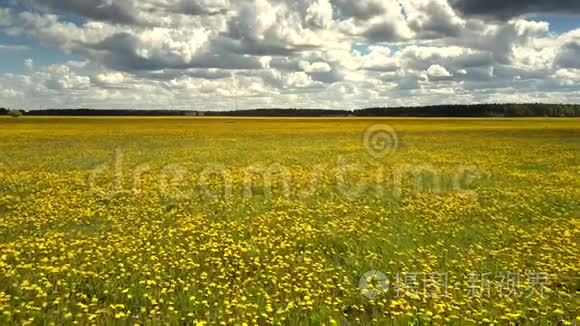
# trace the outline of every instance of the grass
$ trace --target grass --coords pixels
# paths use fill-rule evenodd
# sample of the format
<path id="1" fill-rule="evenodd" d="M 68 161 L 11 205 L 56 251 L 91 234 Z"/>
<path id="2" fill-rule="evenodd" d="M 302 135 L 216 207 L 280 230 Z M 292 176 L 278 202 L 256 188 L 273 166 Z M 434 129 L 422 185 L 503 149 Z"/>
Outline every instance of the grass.
<path id="1" fill-rule="evenodd" d="M 0 324 L 343 324 L 379 323 L 394 324 L 473 324 L 569 324 L 578 322 L 579 218 L 580 187 L 578 154 L 580 147 L 580 122 L 576 119 L 255 119 L 216 118 L 0 118 Z M 388 156 L 372 157 L 363 143 L 363 133 L 371 125 L 389 125 L 397 132 L 398 144 Z M 382 272 L 391 282 L 387 292 L 359 288 L 362 275 L 373 270 Z M 369 286 L 377 288 L 377 278 L 369 277 Z"/>

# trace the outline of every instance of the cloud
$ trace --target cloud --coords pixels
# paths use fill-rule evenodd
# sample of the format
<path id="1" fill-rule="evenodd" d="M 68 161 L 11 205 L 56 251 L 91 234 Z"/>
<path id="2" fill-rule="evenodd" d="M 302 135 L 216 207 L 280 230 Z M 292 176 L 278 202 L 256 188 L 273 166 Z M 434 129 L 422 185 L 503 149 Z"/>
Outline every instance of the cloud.
<path id="1" fill-rule="evenodd" d="M 26 51 L 30 50 L 30 47 L 26 45 L 0 44 L 0 52 L 19 52 Z"/>
<path id="2" fill-rule="evenodd" d="M 331 71 L 332 69 L 330 65 L 328 63 L 324 62 L 316 62 L 311 64 L 311 63 L 306 61 L 302 61 L 301 60 L 300 65 L 303 70 L 308 73 L 326 73 Z"/>
<path id="3" fill-rule="evenodd" d="M 558 3 L 492 1 L 442 0 L 118 0 L 89 1 L 85 0 L 26 0 L 27 6 L 9 6 L 0 9 L 0 33 L 16 44 L 34 42 L 67 54 L 65 61 L 45 67 L 41 58 L 25 63 L 21 72 L 16 74 L 0 73 L 0 89 L 4 89 L 1 100 L 16 104 L 20 101 L 39 106 L 130 107 L 232 108 L 237 100 L 241 107 L 280 106 L 328 107 L 426 104 L 493 100 L 516 90 L 524 100 L 543 92 L 563 102 L 578 98 L 577 93 L 580 50 L 580 30 L 559 34 L 550 29 L 549 23 L 527 14 L 560 12 Z M 0 46 L 0 52 L 24 60 L 16 51 L 26 49 L 8 45 Z"/>
<path id="4" fill-rule="evenodd" d="M 46 70 L 46 72 L 41 73 L 37 73 L 37 76 L 44 79 L 44 84 L 48 89 L 57 90 L 80 90 L 89 88 L 91 84 L 89 77 L 85 76 L 80 76 L 73 72 L 68 66 L 64 65 L 50 65 Z"/>
<path id="5" fill-rule="evenodd" d="M 94 50 L 93 54 L 100 57 L 105 64 L 118 69 L 141 70 L 155 70 L 165 68 L 186 68 L 195 66 L 203 52 L 208 39 L 207 33 L 202 30 L 194 30 L 190 31 L 162 28 L 155 28 L 138 33 L 121 32 L 111 35 L 96 44 L 85 44 L 89 49 Z"/>
<path id="6" fill-rule="evenodd" d="M 572 80 L 578 82 L 580 82 L 580 69 L 559 69 L 554 73 L 555 78 L 565 81 L 569 81 Z M 576 83 L 571 83 L 574 84 Z"/>
<path id="7" fill-rule="evenodd" d="M 379 43 L 384 42 L 395 42 L 403 40 L 409 37 L 397 24 L 393 24 L 391 20 L 387 20 L 374 24 L 367 30 L 362 34 L 371 42 L 375 42 Z"/>
<path id="8" fill-rule="evenodd" d="M 430 79 L 431 78 L 439 79 L 440 78 L 452 77 L 452 74 L 451 74 L 443 67 L 439 65 L 432 65 L 428 68 L 427 73 Z"/>
<path id="9" fill-rule="evenodd" d="M 465 27 L 465 22 L 457 16 L 446 0 L 405 0 L 402 5 L 407 15 L 407 20 L 411 29 L 416 33 L 418 38 L 425 39 L 434 39 L 449 36 L 458 36 Z"/>
<path id="10" fill-rule="evenodd" d="M 83 17 L 100 21 L 106 21 L 114 23 L 127 24 L 134 24 L 138 22 L 137 11 L 132 1 L 124 0 L 41 0 L 25 0 L 25 2 L 31 5 L 35 8 L 41 10 L 59 13 L 69 13 L 76 14 Z"/>
<path id="11" fill-rule="evenodd" d="M 10 26 L 12 23 L 12 11 L 9 9 L 11 8 L 0 8 L 0 26 L 7 27 L 5 26 Z"/>
<path id="12" fill-rule="evenodd" d="M 580 68 L 580 38 L 575 40 L 571 40 L 565 43 L 559 50 L 555 61 L 557 66 L 563 68 L 573 68 L 575 69 Z"/>
<path id="13" fill-rule="evenodd" d="M 24 64 L 25 66 L 28 70 L 32 70 L 34 67 L 34 63 L 32 59 L 30 58 L 28 58 L 24 60 Z"/>
<path id="14" fill-rule="evenodd" d="M 423 71 L 434 65 L 449 67 L 454 70 L 478 67 L 486 67 L 494 64 L 494 59 L 492 54 L 486 51 L 470 49 L 457 46 L 438 47 L 422 46 L 410 46 L 400 51 L 397 55 L 402 65 L 408 69 Z"/>
<path id="15" fill-rule="evenodd" d="M 219 41 L 232 50 L 242 54 L 260 55 L 287 56 L 322 47 L 327 42 L 336 42 L 336 35 L 329 28 L 332 23 L 332 8 L 327 0 L 276 1 L 255 0 L 243 2 L 237 12 L 227 23 L 226 40 Z"/>
<path id="16" fill-rule="evenodd" d="M 385 2 L 390 0 L 362 0 L 358 1 L 344 0 L 333 0 L 333 3 L 337 8 L 339 12 L 343 17 L 350 18 L 354 18 L 358 19 L 365 20 L 369 19 L 373 17 L 382 15 L 386 13 L 387 9 Z"/>
<path id="17" fill-rule="evenodd" d="M 122 73 L 118 72 L 103 72 L 105 73 L 100 73 L 96 75 L 94 79 L 95 83 L 99 84 L 106 87 L 107 86 L 117 86 L 122 84 L 127 81 L 127 80 L 126 76 Z"/>
<path id="18" fill-rule="evenodd" d="M 369 53 L 361 58 L 362 60 L 362 64 L 361 68 L 365 70 L 380 71 L 386 72 L 395 71 L 401 68 L 401 64 L 398 58 L 393 57 L 390 49 L 386 47 L 381 47 L 373 46 L 369 48 Z"/>
<path id="19" fill-rule="evenodd" d="M 502 64 L 510 64 L 513 60 L 514 53 L 513 52 L 516 47 L 525 47 L 535 40 L 546 37 L 549 32 L 549 23 L 538 21 L 530 21 L 523 19 L 515 19 L 508 22 L 499 24 L 492 24 L 479 21 L 470 21 L 462 31 L 459 36 L 446 40 L 445 44 L 449 44 L 469 50 L 473 50 L 484 51 L 492 54 L 494 60 Z"/>
<path id="20" fill-rule="evenodd" d="M 339 30 L 343 33 L 351 36 L 364 38 L 367 42 L 374 43 L 395 42 L 407 40 L 413 37 L 413 32 L 409 27 L 404 14 L 403 8 L 399 2 L 395 0 L 386 0 L 378 1 L 374 0 L 360 1 L 341 0 L 335 2 L 339 11 L 343 13 L 340 18 L 337 24 Z"/>
<path id="21" fill-rule="evenodd" d="M 556 1 L 536 0 L 514 0 L 510 1 L 500 0 L 488 0 L 484 1 L 478 0 L 450 0 L 450 4 L 459 12 L 467 16 L 485 16 L 500 19 L 507 19 L 522 15 L 539 13 L 544 14 L 563 14 L 580 13 L 580 2 L 576 0 L 560 0 Z"/>
<path id="22" fill-rule="evenodd" d="M 10 88 L 6 88 L 4 89 L 0 89 L 0 98 L 14 98 L 20 96 L 18 95 L 22 95 L 22 93 Z"/>
<path id="23" fill-rule="evenodd" d="M 209 16 L 221 14 L 226 14 L 230 5 L 229 1 L 225 0 L 180 0 L 176 6 L 170 7 L 173 12 L 196 16 Z"/>
<path id="24" fill-rule="evenodd" d="M 191 68 L 186 70 L 180 69 L 166 69 L 158 71 L 144 72 L 139 72 L 135 74 L 140 77 L 148 79 L 159 80 L 172 80 L 177 79 L 181 77 L 185 77 L 198 79 L 205 80 L 215 80 L 228 78 L 232 78 L 233 74 L 230 70 L 215 68 L 206 68 L 208 69 L 200 68 Z"/>

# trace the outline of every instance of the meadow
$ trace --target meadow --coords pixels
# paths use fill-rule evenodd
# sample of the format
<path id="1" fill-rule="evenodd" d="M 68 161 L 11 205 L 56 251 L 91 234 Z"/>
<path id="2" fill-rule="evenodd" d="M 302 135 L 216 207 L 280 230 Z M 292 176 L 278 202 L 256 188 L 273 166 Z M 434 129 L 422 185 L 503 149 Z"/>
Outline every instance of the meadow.
<path id="1" fill-rule="evenodd" d="M 488 324 L 570 325 L 578 323 L 580 251 L 580 163 L 580 119 L 384 119 L 107 118 L 22 118 L 0 118 L 0 325 L 70 325 L 76 324 L 115 325 L 229 325 Z M 369 135 L 375 128 L 383 133 Z"/>

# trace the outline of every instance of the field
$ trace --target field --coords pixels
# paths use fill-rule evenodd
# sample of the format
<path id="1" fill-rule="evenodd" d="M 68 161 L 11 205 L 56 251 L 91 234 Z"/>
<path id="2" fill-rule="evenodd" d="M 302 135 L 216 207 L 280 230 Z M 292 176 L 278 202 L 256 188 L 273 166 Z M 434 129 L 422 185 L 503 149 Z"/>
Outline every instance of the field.
<path id="1" fill-rule="evenodd" d="M 580 206 L 580 119 L 357 119 L 103 118 L 26 118 L 0 118 L 0 324 L 81 324 L 132 325 L 189 324 L 258 325 L 279 324 L 350 325 L 375 323 L 394 324 L 575 324 L 579 322 Z"/>

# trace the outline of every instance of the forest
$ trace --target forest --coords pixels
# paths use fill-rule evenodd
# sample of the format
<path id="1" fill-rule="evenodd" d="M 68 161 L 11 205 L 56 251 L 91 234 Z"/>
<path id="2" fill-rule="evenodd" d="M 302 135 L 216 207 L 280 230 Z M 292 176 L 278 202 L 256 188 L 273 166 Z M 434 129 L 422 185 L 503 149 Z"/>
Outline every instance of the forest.
<path id="1" fill-rule="evenodd" d="M 100 110 L 83 108 L 77 109 L 57 109 L 31 110 L 11 108 L 0 108 L 0 115 L 8 115 L 15 112 L 28 116 L 228 116 L 251 117 L 576 117 L 580 116 L 580 105 L 570 104 L 540 104 L 484 104 L 462 105 L 441 105 L 414 107 L 378 107 L 359 109 L 307 109 L 285 108 L 269 108 L 246 110 L 216 111 L 197 111 L 162 109 L 153 110 L 111 109 Z M 12 116 L 20 116 L 20 114 L 12 114 Z"/>

